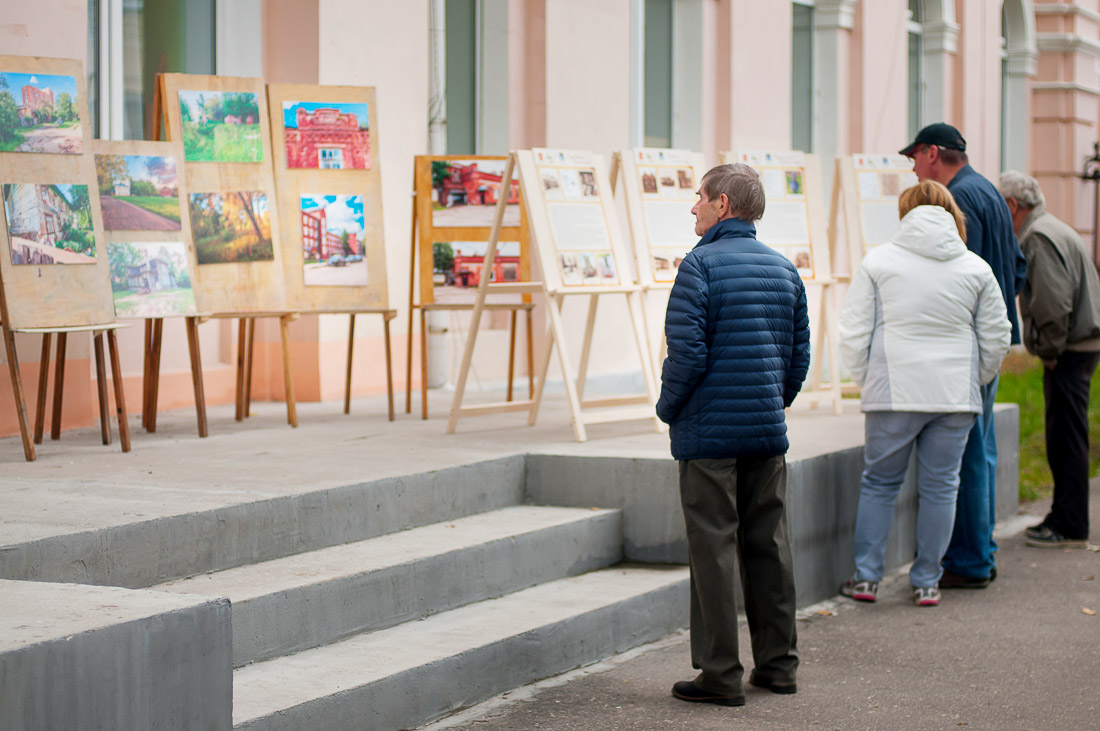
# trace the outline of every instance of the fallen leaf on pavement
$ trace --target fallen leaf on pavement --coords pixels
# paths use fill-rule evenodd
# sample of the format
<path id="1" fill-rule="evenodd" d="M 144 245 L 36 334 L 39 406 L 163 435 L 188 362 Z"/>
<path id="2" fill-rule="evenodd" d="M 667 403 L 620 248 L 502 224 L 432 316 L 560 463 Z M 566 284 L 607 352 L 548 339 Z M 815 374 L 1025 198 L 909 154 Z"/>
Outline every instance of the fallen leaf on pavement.
<path id="1" fill-rule="evenodd" d="M 1086 576 L 1081 579 L 1084 581 L 1091 581 L 1095 580 L 1095 576 Z"/>
<path id="2" fill-rule="evenodd" d="M 1100 545 L 1087 544 L 1087 550 L 1094 552 L 1100 552 Z"/>
<path id="3" fill-rule="evenodd" d="M 1083 607 L 1081 611 L 1085 614 L 1090 616 L 1094 616 L 1097 614 L 1096 610 L 1091 609 L 1087 607 Z"/>
<path id="4" fill-rule="evenodd" d="M 822 616 L 835 616 L 836 614 L 835 612 L 827 609 L 818 609 L 816 614 Z"/>

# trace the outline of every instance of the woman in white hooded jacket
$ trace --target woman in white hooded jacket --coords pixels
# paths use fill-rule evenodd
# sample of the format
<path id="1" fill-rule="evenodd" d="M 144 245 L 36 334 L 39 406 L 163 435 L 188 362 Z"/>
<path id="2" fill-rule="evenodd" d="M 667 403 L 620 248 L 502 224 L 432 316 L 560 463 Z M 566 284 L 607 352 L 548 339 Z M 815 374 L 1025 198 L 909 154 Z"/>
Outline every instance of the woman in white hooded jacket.
<path id="1" fill-rule="evenodd" d="M 1010 326 L 1000 288 L 988 263 L 965 247 L 965 220 L 949 190 L 928 179 L 900 194 L 901 227 L 893 241 L 868 252 L 851 284 L 841 313 L 839 326 L 841 358 L 861 389 L 861 406 L 865 414 L 865 457 L 854 543 L 856 573 L 841 589 L 846 596 L 874 602 L 884 570 L 884 558 L 896 501 L 914 445 L 917 449 L 919 502 L 916 539 L 918 553 L 910 571 L 914 602 L 920 607 L 939 604 L 940 563 L 952 533 L 961 459 L 968 433 L 982 405 L 979 387 L 993 380 L 1009 347 Z"/>

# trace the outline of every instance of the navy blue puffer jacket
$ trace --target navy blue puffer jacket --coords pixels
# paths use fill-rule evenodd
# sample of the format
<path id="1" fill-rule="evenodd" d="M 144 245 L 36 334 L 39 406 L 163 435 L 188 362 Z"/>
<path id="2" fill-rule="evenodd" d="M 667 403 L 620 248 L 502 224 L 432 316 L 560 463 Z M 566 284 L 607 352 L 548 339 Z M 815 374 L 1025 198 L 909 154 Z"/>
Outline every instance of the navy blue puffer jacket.
<path id="1" fill-rule="evenodd" d="M 785 257 L 755 240 L 755 226 L 741 219 L 726 219 L 713 226 L 681 263 L 669 301 L 665 326 L 668 354 L 663 366 L 661 394 L 656 414 L 671 427 L 671 453 L 676 460 L 784 454 L 789 449 L 783 408 L 790 406 L 806 378 L 810 360 L 809 331 L 806 291 L 797 270 Z"/>

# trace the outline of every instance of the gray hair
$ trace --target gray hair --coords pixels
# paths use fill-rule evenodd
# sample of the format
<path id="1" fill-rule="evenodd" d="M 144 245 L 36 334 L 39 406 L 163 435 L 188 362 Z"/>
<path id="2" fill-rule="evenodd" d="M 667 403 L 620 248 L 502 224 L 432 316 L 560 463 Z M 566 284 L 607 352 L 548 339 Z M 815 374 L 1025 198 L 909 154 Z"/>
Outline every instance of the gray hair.
<path id="1" fill-rule="evenodd" d="M 715 166 L 705 174 L 701 182 L 701 187 L 708 199 L 713 200 L 723 194 L 727 195 L 733 214 L 737 217 L 753 222 L 762 218 L 765 208 L 765 199 L 763 187 L 758 173 L 750 166 L 740 163 Z"/>
<path id="2" fill-rule="evenodd" d="M 1037 180 L 1033 177 L 1013 169 L 1002 173 L 999 179 L 998 189 L 1005 198 L 1014 198 L 1024 207 L 1032 209 L 1045 204 L 1045 198 Z"/>

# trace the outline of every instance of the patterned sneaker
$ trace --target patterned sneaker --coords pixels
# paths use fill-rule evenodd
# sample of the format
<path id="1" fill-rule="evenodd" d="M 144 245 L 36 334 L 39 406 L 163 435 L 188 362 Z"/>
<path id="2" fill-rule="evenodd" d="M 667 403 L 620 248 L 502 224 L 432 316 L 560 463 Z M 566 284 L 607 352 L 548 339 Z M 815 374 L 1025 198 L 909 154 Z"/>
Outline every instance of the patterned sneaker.
<path id="1" fill-rule="evenodd" d="M 1040 531 L 1033 535 L 1028 535 L 1026 542 L 1028 546 L 1044 548 L 1046 547 L 1061 548 L 1086 548 L 1088 543 L 1087 539 L 1074 539 L 1068 538 L 1047 526 L 1042 526 Z"/>
<path id="2" fill-rule="evenodd" d="M 854 577 L 845 582 L 842 586 L 840 591 L 842 595 L 856 600 L 872 603 L 877 600 L 878 583 L 865 580 L 858 580 Z"/>
<path id="3" fill-rule="evenodd" d="M 934 585 L 929 587 L 914 587 L 912 598 L 917 607 L 932 606 L 939 606 L 941 595 L 939 588 Z"/>

